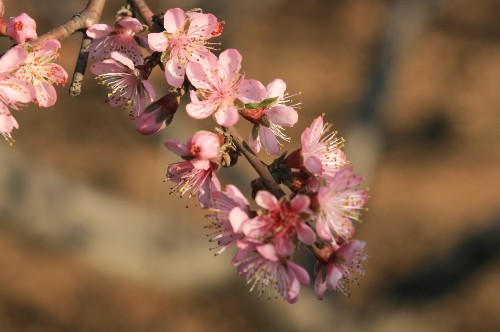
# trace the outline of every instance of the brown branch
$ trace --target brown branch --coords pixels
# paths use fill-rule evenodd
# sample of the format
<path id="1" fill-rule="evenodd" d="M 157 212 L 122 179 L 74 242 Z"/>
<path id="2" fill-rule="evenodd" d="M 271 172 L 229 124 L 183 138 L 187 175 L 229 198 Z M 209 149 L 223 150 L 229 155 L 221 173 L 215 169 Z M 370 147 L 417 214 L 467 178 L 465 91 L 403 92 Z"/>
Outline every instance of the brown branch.
<path id="1" fill-rule="evenodd" d="M 69 21 L 40 36 L 36 39 L 28 43 L 30 46 L 36 47 L 43 43 L 46 40 L 51 39 L 62 40 L 68 37 L 76 31 L 87 28 L 99 21 L 106 0 L 89 0 L 85 9 L 81 12 L 73 16 Z"/>
<path id="2" fill-rule="evenodd" d="M 140 18 L 147 24 L 150 30 L 150 31 L 154 32 L 157 30 L 156 27 L 155 23 L 153 19 L 154 14 L 144 0 L 127 0 L 128 4 L 130 4 L 133 8 L 135 12 L 139 14 Z"/>
<path id="3" fill-rule="evenodd" d="M 82 41 L 74 72 L 69 91 L 70 96 L 74 97 L 78 96 L 81 92 L 82 87 L 82 83 L 87 65 L 88 55 L 91 42 L 92 39 L 86 35 L 85 31 L 83 31 Z"/>
<path id="4" fill-rule="evenodd" d="M 274 179 L 269 171 L 266 166 L 253 152 L 248 146 L 239 133 L 234 127 L 228 127 L 224 129 L 232 136 L 234 143 L 239 150 L 242 154 L 249 162 L 259 175 L 266 186 L 278 199 L 285 195 L 285 193 Z"/>

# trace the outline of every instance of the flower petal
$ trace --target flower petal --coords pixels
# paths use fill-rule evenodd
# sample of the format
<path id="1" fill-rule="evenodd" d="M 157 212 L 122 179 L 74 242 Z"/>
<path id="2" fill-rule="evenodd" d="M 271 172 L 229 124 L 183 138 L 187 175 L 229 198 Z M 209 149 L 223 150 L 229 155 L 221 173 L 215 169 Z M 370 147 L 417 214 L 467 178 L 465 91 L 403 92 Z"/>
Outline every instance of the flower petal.
<path id="1" fill-rule="evenodd" d="M 0 57 L 0 75 L 5 73 L 9 73 L 11 72 L 24 62 L 27 56 L 26 51 L 20 46 L 15 46 L 8 50 L 4 55 Z"/>
<path id="2" fill-rule="evenodd" d="M 281 98 L 284 94 L 286 90 L 286 84 L 283 80 L 279 79 L 275 79 L 266 86 L 266 99 L 269 98 L 273 98 L 277 97 Z"/>
<path id="3" fill-rule="evenodd" d="M 187 13 L 191 21 L 189 27 L 187 34 L 190 38 L 198 38 L 206 40 L 212 37 L 212 32 L 217 26 L 217 18 L 211 14 L 207 14 L 192 12 Z"/>
<path id="4" fill-rule="evenodd" d="M 89 37 L 94 39 L 99 38 L 103 38 L 109 35 L 111 32 L 116 31 L 116 29 L 106 24 L 94 24 L 86 30 L 86 33 Z"/>
<path id="5" fill-rule="evenodd" d="M 276 197 L 272 194 L 270 192 L 263 190 L 261 190 L 257 192 L 255 199 L 255 201 L 259 206 L 269 210 L 277 209 L 278 207 L 278 201 Z"/>
<path id="6" fill-rule="evenodd" d="M 125 17 L 116 22 L 116 23 L 122 27 L 129 29 L 135 32 L 139 32 L 143 30 L 143 27 L 139 20 L 135 18 L 129 17 Z"/>
<path id="7" fill-rule="evenodd" d="M 243 228 L 244 222 L 248 220 L 249 218 L 246 212 L 239 207 L 237 206 L 232 209 L 229 213 L 229 214 L 228 218 L 232 227 L 234 232 L 237 233 L 241 233 L 243 232 Z"/>
<path id="8" fill-rule="evenodd" d="M 147 38 L 149 47 L 152 50 L 158 52 L 163 52 L 167 49 L 169 42 L 168 38 L 167 38 L 163 32 L 159 32 L 161 33 L 152 33 L 148 34 Z"/>
<path id="9" fill-rule="evenodd" d="M 294 108 L 290 106 L 285 106 L 279 105 L 271 108 L 272 109 L 267 110 L 266 115 L 270 118 L 271 122 L 277 125 L 285 127 L 292 127 L 297 123 L 298 119 L 298 113 Z"/>
<path id="10" fill-rule="evenodd" d="M 237 108 L 233 106 L 227 106 L 225 107 L 220 108 L 215 112 L 214 116 L 216 120 L 217 123 L 222 126 L 227 127 L 234 125 L 239 119 L 239 114 Z"/>
<path id="11" fill-rule="evenodd" d="M 172 8 L 174 9 L 169 9 L 164 15 L 164 26 L 165 30 L 169 33 L 174 33 L 176 32 L 184 26 L 186 21 L 186 15 L 184 11 L 182 9 L 178 8 Z"/>
<path id="12" fill-rule="evenodd" d="M 266 92 L 265 88 L 261 82 L 256 80 L 246 80 L 246 79 L 241 82 L 238 89 L 237 98 L 241 100 L 244 103 L 260 102 L 265 98 Z"/>
<path id="13" fill-rule="evenodd" d="M 230 80 L 238 74 L 241 68 L 241 64 L 242 58 L 241 54 L 235 49 L 228 49 L 221 53 L 219 57 L 219 62 L 220 74 L 223 80 Z"/>
<path id="14" fill-rule="evenodd" d="M 259 135 L 260 141 L 262 145 L 268 153 L 275 155 L 279 155 L 279 146 L 278 141 L 275 135 L 272 130 L 266 127 L 262 126 L 260 126 L 259 131 Z"/>
<path id="15" fill-rule="evenodd" d="M 181 87 L 184 82 L 185 76 L 185 66 L 180 64 L 178 61 L 174 61 L 175 58 L 171 58 L 166 64 L 165 69 L 165 73 L 166 79 L 169 85 L 175 88 L 177 88 Z"/>

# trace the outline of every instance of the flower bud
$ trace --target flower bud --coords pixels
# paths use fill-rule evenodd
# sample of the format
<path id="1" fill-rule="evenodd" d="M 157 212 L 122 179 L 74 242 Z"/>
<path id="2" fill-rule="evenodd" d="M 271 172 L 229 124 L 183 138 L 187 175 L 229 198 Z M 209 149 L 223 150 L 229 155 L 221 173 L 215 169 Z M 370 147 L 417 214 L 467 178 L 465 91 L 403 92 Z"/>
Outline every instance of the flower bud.
<path id="1" fill-rule="evenodd" d="M 151 135 L 165 128 L 171 122 L 179 104 L 180 98 L 179 94 L 176 92 L 170 92 L 158 100 L 149 105 L 137 119 L 136 128 L 139 133 L 145 135 Z"/>
<path id="2" fill-rule="evenodd" d="M 36 28 L 36 23 L 30 16 L 25 13 L 22 13 L 16 17 L 12 18 L 9 23 L 7 27 L 7 35 L 12 38 L 15 42 L 19 44 L 23 43 L 27 40 L 29 40 L 37 37 Z"/>

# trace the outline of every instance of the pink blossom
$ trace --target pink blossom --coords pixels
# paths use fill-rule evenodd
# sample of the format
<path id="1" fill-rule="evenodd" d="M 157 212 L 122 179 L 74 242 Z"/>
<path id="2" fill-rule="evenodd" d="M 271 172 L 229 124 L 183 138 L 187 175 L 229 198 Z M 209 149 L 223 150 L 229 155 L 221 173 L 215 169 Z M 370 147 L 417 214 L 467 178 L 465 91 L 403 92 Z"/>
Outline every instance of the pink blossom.
<path id="1" fill-rule="evenodd" d="M 351 220 L 355 220 L 359 221 L 364 204 L 367 202 L 368 196 L 367 192 L 358 188 L 358 185 L 364 180 L 361 176 L 356 174 L 352 174 L 353 167 L 346 167 L 339 171 L 332 177 L 325 178 L 326 183 L 319 187 L 317 198 L 319 205 L 319 209 L 316 226 L 316 231 L 320 237 L 327 240 L 332 239 L 337 235 L 344 239 L 348 239 L 354 235 L 354 229 Z"/>
<path id="2" fill-rule="evenodd" d="M 27 82 L 13 75 L 15 71 L 25 60 L 27 56 L 26 52 L 21 46 L 15 46 L 6 52 L 0 59 L 0 133 L 7 141 L 11 142 L 12 140 L 11 133 L 14 128 L 18 129 L 19 125 L 15 119 L 10 113 L 9 108 L 17 109 L 19 103 L 29 103 L 33 98 L 34 92 L 32 86 Z"/>
<path id="3" fill-rule="evenodd" d="M 214 15 L 195 12 L 185 12 L 179 8 L 174 8 L 167 11 L 164 16 L 164 25 L 165 31 L 158 33 L 150 33 L 148 36 L 148 44 L 151 49 L 158 52 L 162 52 L 162 61 L 166 63 L 165 68 L 165 74 L 168 84 L 176 88 L 180 87 L 184 83 L 185 73 L 185 69 L 188 62 L 195 61 L 205 58 L 210 54 L 210 47 L 207 47 L 208 40 L 220 34 L 221 30 L 221 26 Z"/>
<path id="4" fill-rule="evenodd" d="M 220 145 L 219 137 L 214 133 L 202 130 L 195 133 L 185 144 L 175 140 L 168 140 L 164 143 L 166 147 L 177 155 L 184 157 L 188 157 L 192 160 L 209 160 L 216 157 L 219 153 Z"/>
<path id="5" fill-rule="evenodd" d="M 129 106 L 133 109 L 130 113 L 130 118 L 135 119 L 142 114 L 148 101 L 151 102 L 155 99 L 155 92 L 153 87 L 145 78 L 148 69 L 143 66 L 135 66 L 131 59 L 124 55 L 118 52 L 110 52 L 110 59 L 103 60 L 95 63 L 90 67 L 90 71 L 94 74 L 101 83 L 107 86 L 109 90 L 107 103 L 113 108 Z"/>
<path id="6" fill-rule="evenodd" d="M 216 254 L 220 254 L 233 245 L 244 236 L 242 232 L 242 226 L 249 217 L 250 212 L 249 207 L 249 203 L 242 193 L 233 185 L 227 185 L 225 191 L 216 191 L 212 193 L 212 203 L 210 209 L 213 212 L 207 216 L 213 220 L 211 224 L 207 228 L 213 232 L 210 235 L 212 242 L 217 242 L 217 250 Z"/>
<path id="7" fill-rule="evenodd" d="M 218 169 L 217 157 L 219 158 L 220 143 L 217 135 L 207 131 L 199 131 L 190 138 L 186 144 L 173 140 L 169 140 L 165 142 L 165 146 L 171 151 L 178 155 L 190 160 L 169 165 L 167 172 L 167 179 L 177 184 L 171 190 L 178 192 L 182 197 L 187 191 L 191 191 L 190 197 L 194 194 L 198 194 L 198 199 L 201 207 L 205 208 L 211 205 L 213 191 L 220 191 L 220 183 L 214 172 Z"/>
<path id="8" fill-rule="evenodd" d="M 346 157 L 343 151 L 340 150 L 343 144 L 343 139 L 335 138 L 336 132 L 327 133 L 330 128 L 330 124 L 323 124 L 323 117 L 320 116 L 314 120 L 310 127 L 305 129 L 301 136 L 301 141 L 302 147 L 301 152 L 306 169 L 313 174 L 317 176 L 323 175 L 332 176 L 346 164 Z"/>
<path id="9" fill-rule="evenodd" d="M 332 244 L 327 244 L 322 249 L 315 248 L 315 254 L 318 259 L 316 269 L 315 291 L 318 299 L 323 300 L 324 294 L 327 290 L 336 290 L 340 291 L 346 295 L 348 295 L 347 283 L 357 280 L 353 273 L 364 275 L 364 263 L 366 256 L 363 250 L 366 242 L 358 240 L 352 240 L 339 246 Z"/>
<path id="10" fill-rule="evenodd" d="M 36 28 L 36 22 L 28 15 L 25 13 L 23 13 L 11 19 L 7 27 L 6 31 L 7 35 L 13 39 L 18 44 L 24 43 L 27 40 L 33 39 L 37 37 Z"/>
<path id="11" fill-rule="evenodd" d="M 86 32 L 87 36 L 93 38 L 89 51 L 89 58 L 95 61 L 99 61 L 107 59 L 111 57 L 111 53 L 115 51 L 123 54 L 132 60 L 134 65 L 143 65 L 143 60 L 140 48 L 134 38 L 134 34 L 141 32 L 144 28 L 140 22 L 136 18 L 124 17 L 116 22 L 115 27 L 104 24 L 95 24 L 88 28 Z"/>
<path id="12" fill-rule="evenodd" d="M 246 236 L 266 241 L 271 240 L 275 242 L 278 251 L 282 250 L 281 244 L 288 246 L 295 234 L 299 240 L 307 245 L 311 245 L 316 241 L 316 236 L 313 229 L 306 223 L 311 217 L 311 211 L 309 210 L 310 200 L 308 196 L 304 195 L 297 195 L 289 201 L 284 198 L 278 201 L 275 196 L 266 191 L 260 191 L 256 193 L 255 202 L 267 211 L 265 213 L 261 213 L 256 217 L 246 222 L 243 227 L 243 231 Z"/>
<path id="13" fill-rule="evenodd" d="M 238 99 L 241 103 L 259 102 L 265 97 L 265 88 L 259 81 L 243 79 L 243 75 L 239 73 L 241 66 L 241 55 L 236 49 L 228 49 L 220 54 L 218 60 L 213 54 L 209 54 L 208 57 L 198 63 L 190 62 L 186 68 L 187 75 L 192 85 L 199 90 L 194 91 L 190 91 L 191 102 L 186 107 L 187 114 L 196 119 L 203 119 L 208 117 L 213 114 L 218 124 L 224 126 L 231 126 L 237 122 L 239 118 L 238 109 L 236 105 Z"/>
<path id="14" fill-rule="evenodd" d="M 237 243 L 239 249 L 233 260 L 233 264 L 238 267 L 238 272 L 251 286 L 250 291 L 256 290 L 259 296 L 267 292 L 269 298 L 281 295 L 288 303 L 295 303 L 298 299 L 300 289 L 300 285 L 308 285 L 310 281 L 307 271 L 301 266 L 293 262 L 290 257 L 293 253 L 293 247 L 286 252 L 279 252 L 274 244 L 268 243 L 264 243 L 251 239 L 249 240 L 240 240 Z"/>
<path id="15" fill-rule="evenodd" d="M 290 138 L 284 134 L 284 127 L 292 127 L 298 122 L 298 113 L 293 107 L 285 105 L 288 100 L 285 94 L 286 88 L 286 83 L 280 79 L 276 79 L 267 85 L 265 99 L 276 98 L 276 100 L 269 105 L 257 110 L 251 110 L 259 113 L 258 123 L 254 126 L 254 130 L 250 135 L 249 143 L 254 151 L 259 152 L 262 145 L 267 152 L 275 155 L 279 155 L 279 150 L 281 143 L 279 143 L 278 138 L 282 139 L 289 142 Z"/>
<path id="16" fill-rule="evenodd" d="M 41 107 L 49 107 L 54 105 L 57 100 L 57 94 L 53 84 L 59 84 L 63 85 L 66 83 L 68 76 L 67 72 L 59 65 L 53 62 L 59 58 L 58 50 L 61 46 L 60 42 L 56 40 L 46 40 L 41 47 L 29 51 L 24 62 L 16 71 L 17 76 L 30 84 L 34 87 L 36 100 Z"/>

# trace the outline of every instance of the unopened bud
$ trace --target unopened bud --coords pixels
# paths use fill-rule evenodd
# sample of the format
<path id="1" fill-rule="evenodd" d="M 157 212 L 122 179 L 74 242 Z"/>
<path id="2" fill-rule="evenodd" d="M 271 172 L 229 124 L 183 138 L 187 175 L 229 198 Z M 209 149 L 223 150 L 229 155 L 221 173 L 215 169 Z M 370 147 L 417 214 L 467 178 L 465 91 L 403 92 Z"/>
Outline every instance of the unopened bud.
<path id="1" fill-rule="evenodd" d="M 36 28 L 36 23 L 30 16 L 25 13 L 22 13 L 16 17 L 12 18 L 9 23 L 6 31 L 8 36 L 10 37 L 18 44 L 24 43 L 26 41 L 37 37 Z"/>
<path id="2" fill-rule="evenodd" d="M 170 124 L 177 109 L 181 98 L 177 92 L 170 92 L 158 100 L 149 105 L 137 119 L 136 128 L 138 132 L 144 135 L 151 135 L 165 128 L 169 124 Z"/>

